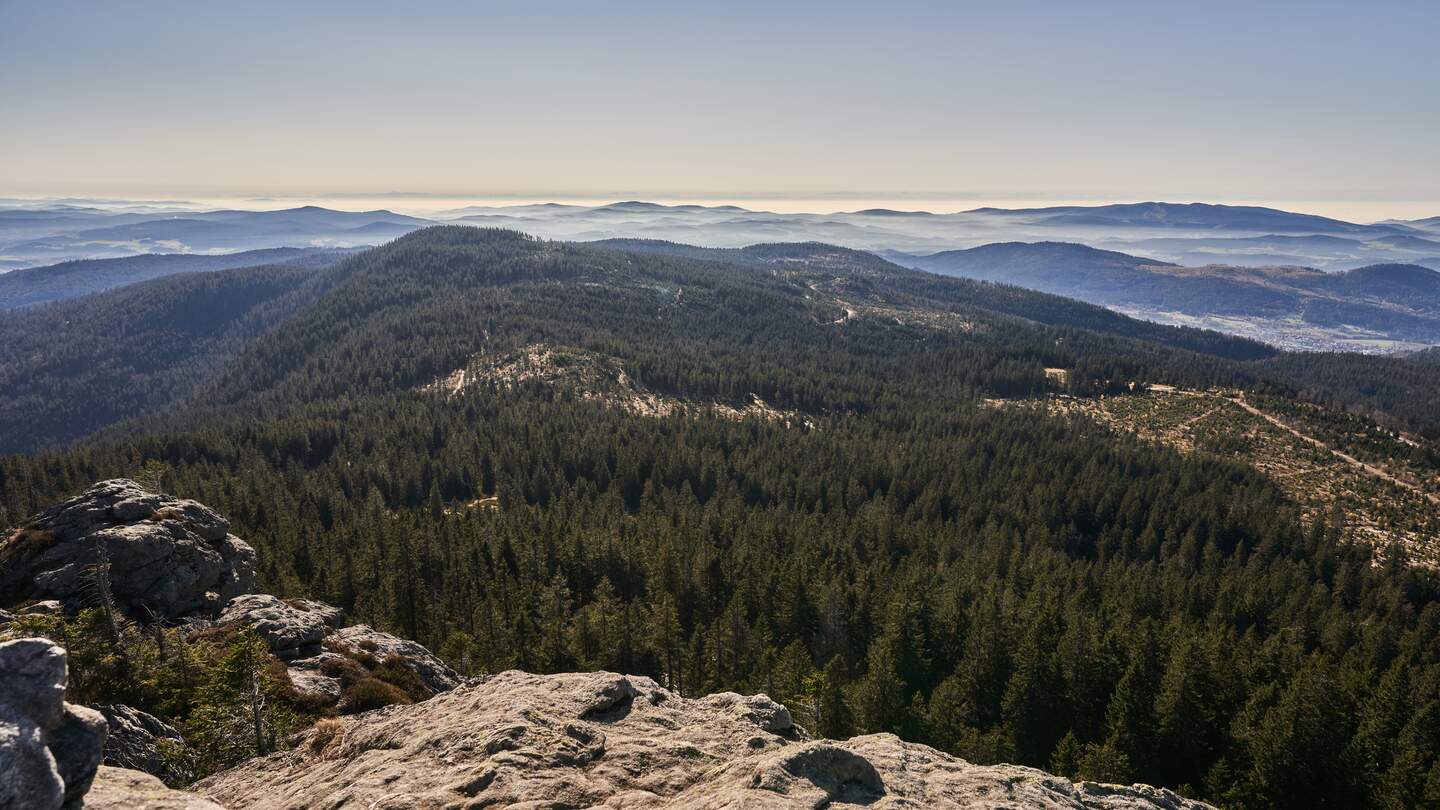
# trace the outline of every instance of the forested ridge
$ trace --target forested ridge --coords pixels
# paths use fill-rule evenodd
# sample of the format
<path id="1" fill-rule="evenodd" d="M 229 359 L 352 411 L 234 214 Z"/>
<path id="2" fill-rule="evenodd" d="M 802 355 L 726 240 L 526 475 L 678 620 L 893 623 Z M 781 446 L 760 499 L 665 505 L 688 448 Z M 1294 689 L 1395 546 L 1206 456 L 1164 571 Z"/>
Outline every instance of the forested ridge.
<path id="1" fill-rule="evenodd" d="M 802 724 L 828 737 L 885 729 L 980 762 L 1019 762 L 1096 780 L 1159 783 L 1227 807 L 1440 807 L 1440 594 L 1434 574 L 1338 541 L 1336 526 L 1302 525 L 1296 506 L 1252 470 L 1203 455 L 1186 456 L 1078 421 L 982 407 L 984 398 L 1034 396 L 1051 389 L 1045 368 L 1066 368 L 1070 394 L 1122 393 L 1132 381 L 1244 387 L 1290 397 L 1313 368 L 1247 341 L 1140 323 L 1062 298 L 901 270 L 869 256 L 816 245 L 773 245 L 725 253 L 658 244 L 567 245 L 471 228 L 421 231 L 293 282 L 273 268 L 277 292 L 249 306 L 244 336 L 197 357 L 182 408 L 124 420 L 75 447 L 0 459 L 1 524 L 12 523 L 97 479 L 130 474 L 154 459 L 168 466 L 163 488 L 214 506 L 259 553 L 265 590 L 326 600 L 363 621 L 422 641 L 465 672 L 602 668 L 650 675 L 689 694 L 765 691 L 790 706 Z M 541 344 L 609 357 L 645 390 L 691 403 L 742 404 L 753 396 L 805 419 L 726 418 L 703 408 L 645 417 L 544 380 L 485 380 L 450 395 L 421 388 L 468 364 Z M 1364 393 L 1368 412 L 1432 424 L 1434 415 L 1396 395 Z M 55 375 L 43 384 L 83 402 L 108 383 Z M 47 348 L 35 342 L 0 365 L 16 379 Z M 229 271 L 174 283 L 227 285 L 258 276 Z M 96 341 L 123 348 L 127 326 L 95 328 Z M 36 325 L 29 314 L 0 320 L 0 332 Z M 16 422 L 37 417 L 7 394 Z M 1359 379 L 1346 359 L 1333 374 Z"/>

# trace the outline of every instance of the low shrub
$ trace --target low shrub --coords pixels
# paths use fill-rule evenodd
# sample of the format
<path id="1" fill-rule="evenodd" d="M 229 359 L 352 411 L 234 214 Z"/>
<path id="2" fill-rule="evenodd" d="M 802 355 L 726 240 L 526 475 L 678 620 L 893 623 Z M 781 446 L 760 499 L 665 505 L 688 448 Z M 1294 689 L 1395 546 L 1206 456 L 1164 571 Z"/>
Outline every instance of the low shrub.
<path id="1" fill-rule="evenodd" d="M 344 690 L 339 701 L 338 708 L 342 714 L 350 714 L 372 710 L 391 705 L 414 703 L 400 688 L 377 678 L 371 677 L 353 684 Z"/>
<path id="2" fill-rule="evenodd" d="M 434 694 L 410 665 L 401 657 L 392 655 L 384 659 L 373 671 L 376 677 L 402 690 L 415 702 L 426 699 Z"/>

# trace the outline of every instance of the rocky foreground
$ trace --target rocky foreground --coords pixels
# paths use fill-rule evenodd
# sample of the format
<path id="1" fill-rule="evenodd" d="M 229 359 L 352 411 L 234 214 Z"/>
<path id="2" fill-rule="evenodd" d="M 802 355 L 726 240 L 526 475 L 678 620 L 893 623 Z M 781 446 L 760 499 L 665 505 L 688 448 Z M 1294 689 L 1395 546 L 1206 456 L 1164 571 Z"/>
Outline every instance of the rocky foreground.
<path id="1" fill-rule="evenodd" d="M 606 673 L 535 675 L 511 670 L 410 706 L 397 706 L 323 723 L 305 734 L 293 750 L 250 761 L 199 783 L 194 789 L 229 808 L 550 808 L 835 808 L 849 806 L 884 808 L 1076 808 L 1194 810 L 1207 807 L 1163 789 L 1080 784 L 1033 769 L 1006 765 L 979 766 L 884 733 L 842 741 L 812 740 L 792 723 L 788 710 L 766 697 L 723 693 L 697 699 L 683 698 L 647 678 Z"/>
<path id="2" fill-rule="evenodd" d="M 1208 807 L 1163 789 L 1077 783 L 1033 769 L 1006 765 L 978 766 L 885 733 L 837 741 L 811 740 L 783 706 L 763 695 L 718 694 L 696 699 L 679 696 L 644 677 L 599 673 L 542 676 L 513 671 L 466 683 L 424 646 L 360 625 L 346 626 L 343 611 L 323 603 L 252 593 L 256 555 L 215 512 L 198 503 L 146 491 L 129 480 L 106 481 L 30 520 L 0 542 L 0 608 L 0 629 L 30 613 L 70 614 L 95 602 L 95 570 L 105 570 L 116 610 L 134 623 L 161 621 L 200 632 L 246 627 L 263 637 L 293 689 L 321 705 L 343 712 L 342 692 L 368 673 L 343 659 L 357 650 L 410 668 L 424 700 L 323 720 L 291 741 L 294 747 L 211 776 L 184 793 L 164 786 L 189 779 L 157 752 L 160 740 L 184 744 L 179 731 L 147 713 L 124 705 L 77 706 L 65 702 L 66 652 L 52 640 L 31 637 L 0 643 L 0 809 L 205 810 L 255 808 L 527 808 L 531 810 L 591 807 L 626 808 L 1094 808 L 1108 810 L 1197 810 Z"/>

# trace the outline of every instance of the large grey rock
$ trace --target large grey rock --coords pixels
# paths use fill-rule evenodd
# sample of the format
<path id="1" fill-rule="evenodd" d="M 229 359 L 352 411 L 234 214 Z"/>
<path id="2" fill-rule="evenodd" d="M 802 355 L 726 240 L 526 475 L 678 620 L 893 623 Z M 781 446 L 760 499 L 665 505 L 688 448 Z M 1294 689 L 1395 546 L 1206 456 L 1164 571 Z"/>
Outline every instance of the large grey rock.
<path id="1" fill-rule="evenodd" d="M 248 592 L 254 587 L 255 553 L 247 544 L 228 533 L 228 523 L 215 512 L 197 502 L 146 491 L 131 480 L 119 479 L 101 482 L 34 517 L 0 541 L 0 603 L 13 604 L 25 599 L 58 599 L 73 607 L 95 603 L 94 565 L 101 545 L 109 557 L 111 589 L 118 606 L 136 618 L 170 618 L 198 612 L 213 612 L 235 596 Z"/>
<path id="2" fill-rule="evenodd" d="M 92 788 L 85 798 L 84 810 L 225 810 L 217 804 L 197 794 L 170 789 L 155 776 L 139 771 L 115 767 L 103 766 L 99 769 Z"/>
<path id="3" fill-rule="evenodd" d="M 9 708 L 0 708 L 0 808 L 37 808 L 43 810 L 62 807 L 64 792 L 64 784 L 60 777 L 53 758 L 45 744 L 43 730 L 34 723 L 17 716 Z"/>
<path id="4" fill-rule="evenodd" d="M 435 692 L 443 692 L 456 688 L 462 681 L 456 672 L 426 648 L 416 642 L 376 630 L 367 625 L 360 624 L 340 629 L 333 635 L 336 639 L 350 648 L 370 653 L 381 660 L 391 656 L 397 656 L 405 661 L 416 673 L 429 689 Z"/>
<path id="5" fill-rule="evenodd" d="M 47 639 L 32 638 L 0 643 L 0 808 L 23 808 L 39 810 L 79 806 L 99 766 L 106 737 L 106 721 L 97 711 L 63 702 L 67 671 L 65 651 Z"/>
<path id="6" fill-rule="evenodd" d="M 461 679 L 450 667 L 420 644 L 362 625 L 341 628 L 345 614 L 340 609 L 318 601 L 299 599 L 282 600 L 269 594 L 248 594 L 232 599 L 216 621 L 199 623 L 195 626 L 243 626 L 253 628 L 267 643 L 274 654 L 288 663 L 290 683 L 298 691 L 325 703 L 333 704 L 340 699 L 345 683 L 339 678 L 326 674 L 326 662 L 344 657 L 325 648 L 327 637 L 332 648 L 372 656 L 377 663 L 394 656 L 407 664 L 431 692 L 447 691 L 460 684 Z"/>
<path id="7" fill-rule="evenodd" d="M 1033 769 L 1011 766 L 978 766 L 884 733 L 838 741 L 809 740 L 791 722 L 784 708 L 767 697 L 726 694 L 690 700 L 662 688 L 648 678 L 602 673 L 539 676 L 512 670 L 411 705 L 395 706 L 323 723 L 305 734 L 293 750 L 250 761 L 200 782 L 195 788 L 230 808 L 368 807 L 377 809 L 462 807 L 805 808 L 858 805 L 879 808 L 1042 808 L 1058 810 L 1199 810 L 1208 806 L 1157 788 L 1080 784 Z"/>
<path id="8" fill-rule="evenodd" d="M 47 744 L 56 762 L 59 775 L 65 786 L 64 793 L 66 805 L 76 805 L 89 789 L 96 772 L 102 762 L 104 746 L 107 738 L 107 725 L 105 719 L 96 711 L 88 707 L 66 704 L 61 721 L 49 734 Z"/>
<path id="9" fill-rule="evenodd" d="M 179 731 L 150 714 L 121 704 L 110 704 L 93 707 L 103 716 L 108 728 L 108 735 L 105 742 L 103 764 L 110 766 L 141 771 L 174 783 L 187 781 L 194 776 L 182 770 L 162 754 L 160 748 L 163 741 L 176 746 L 184 745 L 184 740 Z"/>
<path id="10" fill-rule="evenodd" d="M 217 622 L 221 624 L 241 624 L 253 628 L 268 644 L 277 657 L 287 661 L 315 656 L 322 652 L 321 643 L 325 637 L 342 623 L 344 615 L 340 609 L 320 602 L 308 600 L 283 600 L 268 594 L 247 594 L 231 599 Z"/>
<path id="11" fill-rule="evenodd" d="M 344 685 L 340 678 L 325 675 L 320 670 L 297 667 L 291 667 L 288 672 L 292 687 L 301 694 L 329 704 L 336 704 L 341 698 Z"/>

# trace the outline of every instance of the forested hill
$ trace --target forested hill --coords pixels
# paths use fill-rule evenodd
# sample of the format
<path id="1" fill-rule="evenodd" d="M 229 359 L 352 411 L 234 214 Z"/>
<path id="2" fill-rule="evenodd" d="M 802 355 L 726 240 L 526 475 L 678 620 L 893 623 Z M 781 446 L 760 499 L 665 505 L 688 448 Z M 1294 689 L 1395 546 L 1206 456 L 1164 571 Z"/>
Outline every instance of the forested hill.
<path id="1" fill-rule="evenodd" d="M 460 367 L 472 356 L 540 342 L 583 347 L 625 360 L 629 375 L 672 393 L 737 402 L 757 394 L 776 405 L 814 412 L 838 411 L 854 405 L 836 374 L 859 363 L 890 364 L 916 354 L 961 353 L 953 374 L 978 395 L 1040 390 L 1045 365 L 1097 364 L 1077 384 L 1122 386 L 1148 358 L 1159 374 L 1209 380 L 1230 376 L 1216 361 L 1168 347 L 1200 348 L 1212 358 L 1272 356 L 1276 352 L 1258 344 L 1194 330 L 1146 324 L 1058 297 L 904 270 L 868 254 L 815 244 L 757 246 L 734 253 L 681 248 L 682 256 L 656 250 L 633 252 L 535 240 L 512 232 L 440 227 L 379 249 L 346 268 L 347 278 L 333 293 L 249 347 L 220 382 L 214 400 L 239 403 L 264 390 L 279 403 L 418 386 Z M 974 376 L 974 355 L 1005 370 L 989 380 Z"/>
<path id="2" fill-rule="evenodd" d="M 1440 586 L 1399 551 L 1345 543 L 1328 516 L 1305 515 L 1269 478 L 1213 454 L 1176 452 L 1085 421 L 986 401 L 1064 392 L 1079 397 L 1128 391 L 1130 381 L 1286 391 L 1261 379 L 1288 355 L 1243 361 L 1264 348 L 1214 335 L 1152 328 L 1045 295 L 903 271 L 866 255 L 815 245 L 754 247 L 737 256 L 678 248 L 555 244 L 501 231 L 438 227 L 300 276 L 290 266 L 178 277 L 0 319 L 6 444 L 62 434 L 78 414 L 110 397 L 122 422 L 69 449 L 0 458 L 0 527 L 97 481 L 163 464 L 162 488 L 213 505 L 258 550 L 260 589 L 285 597 L 311 596 L 343 608 L 355 619 L 423 642 L 466 673 L 603 669 L 649 675 L 687 694 L 763 691 L 791 706 L 799 723 L 829 737 L 888 730 L 980 762 L 1019 762 L 1099 781 L 1163 783 L 1232 808 L 1417 807 L 1440 800 Z M 1284 370 L 1310 379 L 1324 359 Z"/>
<path id="3" fill-rule="evenodd" d="M 1121 390 L 1133 381 L 1254 387 L 1300 395 L 1416 431 L 1440 433 L 1440 420 L 1425 406 L 1440 393 L 1431 365 L 1397 357 L 1378 386 L 1364 359 L 1343 355 L 1291 355 L 1253 341 L 1128 318 L 1097 306 L 1019 288 L 904 269 L 870 254 L 814 243 L 757 245 L 735 250 L 708 249 L 652 240 L 614 240 L 586 245 L 535 240 L 510 231 L 438 226 L 334 264 L 324 261 L 223 271 L 205 279 L 187 274 L 0 317 L 0 451 L 32 450 L 72 440 L 117 421 L 149 415 L 124 429 L 168 428 L 230 407 L 280 409 L 311 401 L 412 388 L 454 371 L 482 350 L 497 351 L 546 336 L 567 345 L 596 343 L 646 383 L 743 405 L 755 394 L 776 405 L 826 413 L 855 407 L 856 392 L 840 395 L 830 364 L 899 381 L 887 364 L 947 358 L 967 399 L 1046 391 L 1045 368 L 1064 368 L 1074 393 Z"/>
<path id="4" fill-rule="evenodd" d="M 0 451 L 14 451 L 61 444 L 122 419 L 164 409 L 187 400 L 197 388 L 216 374 L 243 346 L 314 299 L 333 275 L 304 261 L 208 273 L 186 273 L 64 302 L 0 314 Z"/>
<path id="5" fill-rule="evenodd" d="M 914 272 L 874 255 L 815 243 L 760 244 L 738 249 L 710 249 L 656 240 L 613 239 L 594 243 L 629 250 L 762 266 L 811 260 L 833 270 L 843 270 L 856 277 L 877 280 L 886 292 L 908 295 L 933 304 L 947 305 L 962 302 L 998 313 L 1009 314 L 1048 325 L 1074 327 L 1140 339 L 1231 359 L 1257 359 L 1276 356 L 1280 352 L 1264 344 L 1211 331 L 1163 325 L 1124 316 L 1103 307 L 1052 294 L 1042 294 L 1019 286 L 939 276 L 929 272 Z"/>
<path id="6" fill-rule="evenodd" d="M 629 374 L 666 388 L 743 404 L 754 393 L 780 404 L 824 412 L 848 409 L 864 394 L 838 392 L 831 363 L 876 376 L 915 353 L 951 359 L 954 380 L 968 398 L 1043 390 L 1045 366 L 1077 366 L 1077 384 L 1120 386 L 1146 368 L 1159 378 L 1204 383 L 1246 378 L 1248 372 L 1221 366 L 1222 359 L 1272 356 L 1268 347 L 1208 332 L 1149 324 L 1056 296 L 905 270 L 868 254 L 820 245 L 764 245 L 735 252 L 662 244 L 592 246 L 538 241 L 510 232 L 453 227 L 426 230 L 328 267 L 305 265 L 236 269 L 203 277 L 183 275 L 0 318 L 0 450 L 26 450 L 72 439 L 123 418 L 165 411 L 160 427 L 175 424 L 168 407 L 184 402 L 208 412 L 221 405 L 287 407 L 301 402 L 412 388 L 457 368 L 475 353 L 543 339 L 595 347 L 631 363 Z M 841 330 L 832 323 L 853 309 L 857 316 Z M 735 346 L 712 355 L 716 343 Z"/>
<path id="7" fill-rule="evenodd" d="M 22 269 L 0 274 L 0 310 L 29 306 L 71 299 L 152 279 L 183 273 L 220 271 L 235 268 L 294 262 L 302 262 L 312 267 L 321 267 L 338 262 L 354 250 L 311 248 L 274 248 L 226 254 L 149 254 L 129 257 L 70 261 L 48 266 Z"/>

